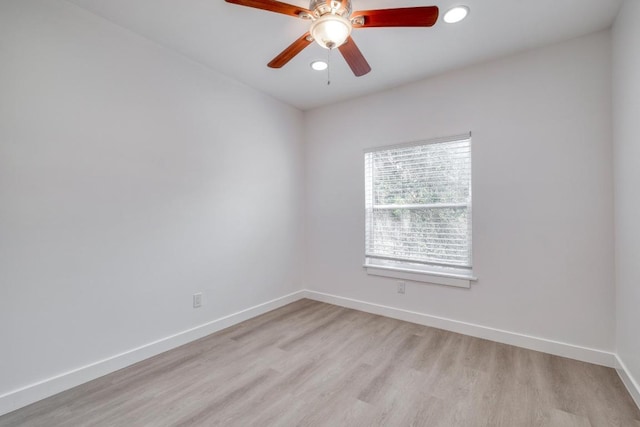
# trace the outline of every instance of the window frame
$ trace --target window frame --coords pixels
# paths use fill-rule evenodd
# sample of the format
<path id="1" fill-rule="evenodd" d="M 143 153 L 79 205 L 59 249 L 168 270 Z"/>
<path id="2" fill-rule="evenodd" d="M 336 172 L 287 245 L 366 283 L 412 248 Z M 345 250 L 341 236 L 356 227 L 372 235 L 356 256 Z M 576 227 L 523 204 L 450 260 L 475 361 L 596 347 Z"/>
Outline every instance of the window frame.
<path id="1" fill-rule="evenodd" d="M 369 275 L 388 277 L 412 281 L 438 284 L 466 288 L 470 288 L 471 282 L 478 280 L 473 273 L 472 206 L 473 202 L 472 193 L 473 182 L 472 165 L 472 133 L 468 133 L 384 146 L 368 148 L 363 151 L 365 163 L 367 154 L 374 152 L 443 143 L 469 140 L 470 177 L 469 182 L 469 202 L 464 204 L 456 203 L 458 205 L 463 205 L 468 210 L 468 232 L 469 264 L 463 267 L 438 266 L 437 263 L 424 261 L 413 263 L 401 260 L 393 264 L 385 264 L 383 256 L 371 257 L 367 252 L 367 223 L 368 219 L 367 210 L 369 206 L 367 202 L 367 190 L 371 184 L 367 184 L 367 171 L 364 170 L 365 197 L 364 204 L 365 229 L 364 242 L 364 261 L 363 266 Z M 416 208 L 412 205 L 399 205 L 396 209 L 409 209 Z M 435 204 L 425 204 L 421 208 L 431 209 L 439 207 Z M 447 203 L 448 206 L 454 203 Z"/>

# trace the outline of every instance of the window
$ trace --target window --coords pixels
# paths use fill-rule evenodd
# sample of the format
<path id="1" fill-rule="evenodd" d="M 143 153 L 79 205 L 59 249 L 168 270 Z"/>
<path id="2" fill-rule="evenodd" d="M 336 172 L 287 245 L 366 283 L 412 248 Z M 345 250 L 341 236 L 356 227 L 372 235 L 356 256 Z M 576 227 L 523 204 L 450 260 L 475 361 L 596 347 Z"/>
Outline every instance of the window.
<path id="1" fill-rule="evenodd" d="M 474 280 L 472 272 L 471 221 L 471 135 L 467 135 L 376 149 L 365 152 L 365 206 L 366 223 L 365 238 L 365 266 L 370 274 L 469 287 L 469 280 Z"/>

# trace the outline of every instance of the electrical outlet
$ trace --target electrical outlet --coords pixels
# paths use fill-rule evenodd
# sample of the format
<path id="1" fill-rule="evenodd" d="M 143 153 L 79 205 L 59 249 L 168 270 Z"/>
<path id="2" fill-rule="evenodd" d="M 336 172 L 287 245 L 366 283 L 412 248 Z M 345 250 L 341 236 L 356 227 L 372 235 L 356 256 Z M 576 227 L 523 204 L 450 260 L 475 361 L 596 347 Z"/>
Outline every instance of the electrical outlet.
<path id="1" fill-rule="evenodd" d="M 193 295 L 193 308 L 197 308 L 201 307 L 202 303 L 202 293 L 196 293 L 194 294 Z"/>
<path id="2" fill-rule="evenodd" d="M 398 281 L 397 284 L 397 293 L 401 294 L 405 294 L 405 282 L 403 281 Z"/>

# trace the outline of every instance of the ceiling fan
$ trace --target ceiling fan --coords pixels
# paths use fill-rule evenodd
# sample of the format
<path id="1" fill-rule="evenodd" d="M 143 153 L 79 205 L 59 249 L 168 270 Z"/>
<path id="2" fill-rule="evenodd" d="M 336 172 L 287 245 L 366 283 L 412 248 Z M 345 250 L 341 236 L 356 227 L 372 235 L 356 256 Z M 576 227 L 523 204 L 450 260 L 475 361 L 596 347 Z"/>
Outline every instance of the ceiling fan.
<path id="1" fill-rule="evenodd" d="M 308 9 L 273 0 L 225 0 L 230 3 L 279 13 L 311 21 L 311 25 L 309 30 L 267 64 L 272 68 L 281 68 L 305 48 L 315 40 L 322 47 L 328 49 L 338 48 L 348 65 L 356 76 L 362 76 L 372 70 L 370 66 L 351 37 L 352 28 L 395 27 L 429 27 L 434 25 L 438 18 L 439 10 L 436 6 L 398 8 L 389 9 L 367 10 L 352 12 L 351 0 L 310 0 L 310 5 Z"/>

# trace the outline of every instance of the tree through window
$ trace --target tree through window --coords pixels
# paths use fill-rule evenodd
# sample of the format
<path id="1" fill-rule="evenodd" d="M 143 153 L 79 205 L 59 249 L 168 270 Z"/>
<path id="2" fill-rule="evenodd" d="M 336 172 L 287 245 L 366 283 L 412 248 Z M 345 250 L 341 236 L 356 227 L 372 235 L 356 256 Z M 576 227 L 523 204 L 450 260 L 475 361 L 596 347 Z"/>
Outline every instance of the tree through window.
<path id="1" fill-rule="evenodd" d="M 440 272 L 471 273 L 471 140 L 470 135 L 449 138 L 371 150 L 365 153 L 365 171 L 366 237 L 365 247 L 366 265 Z"/>

